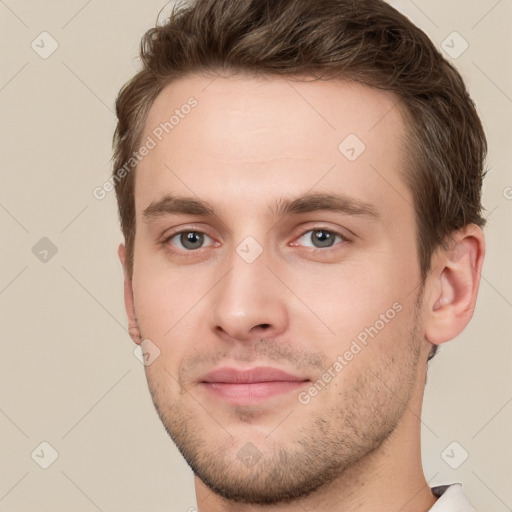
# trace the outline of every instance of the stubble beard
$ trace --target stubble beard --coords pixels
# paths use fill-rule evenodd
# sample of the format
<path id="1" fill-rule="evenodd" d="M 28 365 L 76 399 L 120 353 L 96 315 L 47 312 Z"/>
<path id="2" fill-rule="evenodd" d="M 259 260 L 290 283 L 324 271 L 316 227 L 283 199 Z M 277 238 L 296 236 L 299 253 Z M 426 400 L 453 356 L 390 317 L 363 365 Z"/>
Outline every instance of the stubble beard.
<path id="1" fill-rule="evenodd" d="M 326 390 L 307 405 L 297 404 L 298 412 L 303 413 L 305 407 L 311 407 L 310 415 L 304 416 L 300 425 L 295 424 L 293 410 L 284 421 L 276 419 L 277 428 L 262 441 L 258 442 L 254 437 L 236 438 L 222 426 L 222 418 L 213 418 L 196 402 L 200 399 L 191 396 L 188 390 L 181 390 L 180 396 L 171 401 L 168 393 L 148 376 L 148 384 L 156 410 L 166 430 L 196 476 L 215 493 L 231 502 L 261 505 L 290 503 L 310 495 L 332 482 L 357 463 L 361 462 L 380 447 L 396 428 L 403 416 L 415 385 L 420 352 L 420 329 L 416 313 L 408 332 L 398 334 L 396 341 L 402 348 L 401 353 L 395 353 L 384 361 L 370 362 L 351 383 L 344 385 L 340 391 L 334 405 L 320 407 L 330 391 Z M 233 413 L 241 423 L 251 423 L 257 416 L 250 407 L 236 409 Z M 250 463 L 239 454 L 249 452 Z"/>

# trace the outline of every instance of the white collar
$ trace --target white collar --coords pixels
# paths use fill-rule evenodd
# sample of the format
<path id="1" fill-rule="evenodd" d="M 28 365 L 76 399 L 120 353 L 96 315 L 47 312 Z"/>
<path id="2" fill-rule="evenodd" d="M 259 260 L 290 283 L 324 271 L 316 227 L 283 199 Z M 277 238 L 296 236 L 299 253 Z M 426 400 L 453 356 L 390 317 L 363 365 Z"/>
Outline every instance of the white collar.
<path id="1" fill-rule="evenodd" d="M 450 485 L 439 486 L 432 488 L 432 493 L 436 496 L 440 496 L 433 507 L 431 508 L 429 512 L 477 512 L 467 499 L 463 493 L 462 484 L 458 483 L 455 483 Z"/>

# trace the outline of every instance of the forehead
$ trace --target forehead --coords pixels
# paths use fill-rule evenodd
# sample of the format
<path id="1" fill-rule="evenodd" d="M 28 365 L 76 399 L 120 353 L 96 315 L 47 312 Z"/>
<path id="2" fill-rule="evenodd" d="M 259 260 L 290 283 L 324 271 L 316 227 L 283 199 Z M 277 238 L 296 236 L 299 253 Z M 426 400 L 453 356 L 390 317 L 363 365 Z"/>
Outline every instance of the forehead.
<path id="1" fill-rule="evenodd" d="M 278 194 L 298 195 L 312 189 L 323 192 L 336 190 L 363 200 L 371 200 L 392 215 L 399 215 L 413 203 L 399 172 L 403 168 L 404 138 L 405 129 L 397 97 L 393 94 L 352 82 L 287 79 L 279 77 L 258 78 L 249 76 L 221 77 L 191 75 L 168 84 L 152 104 L 141 141 L 152 140 L 155 145 L 138 165 L 136 177 L 136 207 L 138 214 L 150 203 L 167 194 L 194 195 L 228 209 L 233 205 L 243 214 L 244 206 L 267 208 Z"/>

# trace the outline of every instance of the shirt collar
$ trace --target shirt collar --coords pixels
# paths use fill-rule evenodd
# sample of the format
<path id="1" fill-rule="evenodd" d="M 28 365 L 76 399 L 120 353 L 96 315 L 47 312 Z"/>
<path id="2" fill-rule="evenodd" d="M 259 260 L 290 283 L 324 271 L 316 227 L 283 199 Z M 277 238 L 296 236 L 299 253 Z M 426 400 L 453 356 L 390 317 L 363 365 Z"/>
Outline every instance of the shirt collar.
<path id="1" fill-rule="evenodd" d="M 432 494 L 439 498 L 429 512 L 476 512 L 474 508 L 464 495 L 461 483 L 455 483 L 454 484 L 444 485 L 431 488 Z"/>

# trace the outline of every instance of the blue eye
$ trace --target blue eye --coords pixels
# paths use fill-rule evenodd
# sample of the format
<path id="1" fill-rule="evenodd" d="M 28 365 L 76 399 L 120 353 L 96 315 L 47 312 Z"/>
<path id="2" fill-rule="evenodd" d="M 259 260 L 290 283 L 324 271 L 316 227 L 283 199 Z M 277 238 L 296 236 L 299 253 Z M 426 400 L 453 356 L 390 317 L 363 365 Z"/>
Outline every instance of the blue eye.
<path id="1" fill-rule="evenodd" d="M 176 239 L 178 244 L 178 248 L 183 250 L 190 251 L 196 250 L 202 248 L 206 238 L 211 241 L 213 240 L 209 236 L 203 233 L 198 231 L 184 231 L 174 234 L 165 241 L 171 243 L 171 245 L 177 245 L 172 241 Z"/>
<path id="2" fill-rule="evenodd" d="M 337 238 L 341 241 L 347 240 L 340 234 L 329 230 L 323 229 L 316 229 L 314 230 L 310 230 L 304 233 L 298 240 L 303 243 L 307 246 L 317 248 L 328 248 L 333 246 Z M 310 242 L 311 245 L 308 245 L 307 242 Z"/>
<path id="3" fill-rule="evenodd" d="M 163 243 L 169 245 L 171 250 L 177 254 L 181 253 L 184 255 L 206 247 L 214 246 L 216 244 L 214 240 L 206 234 L 197 230 L 190 229 L 177 232 L 169 236 Z M 318 228 L 304 232 L 293 245 L 299 245 L 316 249 L 328 249 L 340 244 L 349 240 L 340 233 L 330 230 L 322 228 Z"/>

